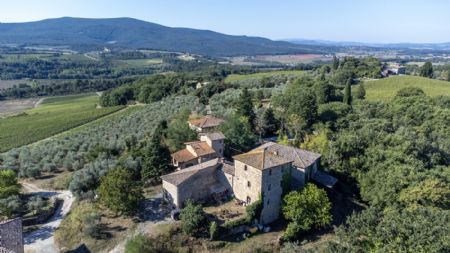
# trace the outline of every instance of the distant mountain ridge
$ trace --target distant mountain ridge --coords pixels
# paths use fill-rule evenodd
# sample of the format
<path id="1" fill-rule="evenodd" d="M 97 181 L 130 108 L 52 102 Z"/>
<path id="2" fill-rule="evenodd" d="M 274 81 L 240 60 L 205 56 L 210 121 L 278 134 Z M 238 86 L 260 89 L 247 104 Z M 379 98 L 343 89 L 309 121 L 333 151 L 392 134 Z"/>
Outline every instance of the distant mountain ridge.
<path id="1" fill-rule="evenodd" d="M 363 42 L 343 41 L 316 40 L 312 39 L 285 39 L 284 41 L 290 42 L 296 44 L 318 46 L 325 46 L 348 47 L 354 46 L 363 47 L 384 48 L 399 49 L 422 49 L 445 50 L 450 50 L 450 42 L 438 43 L 367 43 Z"/>
<path id="2" fill-rule="evenodd" d="M 97 19 L 63 17 L 32 22 L 18 23 L 0 23 L 0 44 L 40 45 L 61 46 L 72 46 L 91 45 L 99 47 L 105 46 L 127 48 L 141 48 L 159 50 L 195 53 L 216 56 L 254 55 L 263 54 L 324 53 L 328 48 L 318 45 L 301 45 L 283 41 L 275 41 L 259 37 L 237 36 L 228 35 L 206 30 L 201 30 L 186 28 L 174 28 L 131 18 L 119 18 Z"/>

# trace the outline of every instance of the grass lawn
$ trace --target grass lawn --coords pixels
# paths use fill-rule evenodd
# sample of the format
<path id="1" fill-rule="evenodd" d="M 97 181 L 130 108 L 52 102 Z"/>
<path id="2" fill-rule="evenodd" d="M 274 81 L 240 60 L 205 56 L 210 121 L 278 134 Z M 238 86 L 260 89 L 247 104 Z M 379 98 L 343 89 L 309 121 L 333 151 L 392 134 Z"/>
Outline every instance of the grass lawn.
<path id="1" fill-rule="evenodd" d="M 257 73 L 241 75 L 239 74 L 233 74 L 226 77 L 225 81 L 226 83 L 230 83 L 249 79 L 260 79 L 264 77 L 268 77 L 277 75 L 298 76 L 299 76 L 305 73 L 305 71 L 297 70 L 282 70 L 278 71 L 262 72 Z"/>
<path id="2" fill-rule="evenodd" d="M 124 107 L 96 108 L 100 98 L 95 94 L 84 94 L 82 95 L 68 96 L 47 98 L 39 107 L 27 110 L 23 113 L 17 116 L 9 117 L 4 119 L 0 119 L 0 153 L 13 148 L 32 143 L 84 124 L 109 114 Z"/>
<path id="3" fill-rule="evenodd" d="M 393 76 L 393 77 L 381 79 L 373 81 L 367 81 L 364 83 L 366 91 L 366 100 L 381 100 L 385 101 L 389 100 L 394 97 L 397 91 L 403 88 L 408 87 L 416 87 L 420 88 L 429 96 L 450 95 L 450 82 L 426 78 L 415 76 Z"/>

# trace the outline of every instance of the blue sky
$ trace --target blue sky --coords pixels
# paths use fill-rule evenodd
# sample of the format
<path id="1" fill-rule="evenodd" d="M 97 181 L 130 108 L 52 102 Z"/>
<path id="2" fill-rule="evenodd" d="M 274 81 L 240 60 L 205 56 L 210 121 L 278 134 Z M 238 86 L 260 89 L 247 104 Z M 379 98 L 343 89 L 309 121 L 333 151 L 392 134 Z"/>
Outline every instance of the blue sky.
<path id="1" fill-rule="evenodd" d="M 450 42 L 450 1 L 442 0 L 299 0 L 272 1 L 266 0 L 224 0 L 220 1 L 206 0 L 64 0 L 2 0 L 0 6 L 0 22 L 18 22 L 29 21 L 66 16 L 98 18 L 117 17 L 131 17 L 170 26 L 208 29 L 228 34 L 260 36 L 276 39 L 294 38 L 317 39 L 344 41 L 379 42 Z"/>

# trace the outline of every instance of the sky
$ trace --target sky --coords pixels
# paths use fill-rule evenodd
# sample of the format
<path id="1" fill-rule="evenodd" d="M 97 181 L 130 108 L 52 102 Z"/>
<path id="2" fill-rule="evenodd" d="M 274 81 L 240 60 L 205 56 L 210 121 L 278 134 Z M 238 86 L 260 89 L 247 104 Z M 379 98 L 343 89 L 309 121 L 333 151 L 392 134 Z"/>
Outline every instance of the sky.
<path id="1" fill-rule="evenodd" d="M 376 42 L 392 43 L 405 42 L 431 43 L 444 42 L 450 42 L 450 0 L 295 0 L 219 0 L 66 0 L 0 0 L 0 22 L 21 22 L 68 16 L 75 17 L 98 18 L 130 17 L 173 27 L 185 27 L 211 30 L 228 34 L 237 35 L 260 36 L 278 40 L 296 38 L 341 41 Z"/>

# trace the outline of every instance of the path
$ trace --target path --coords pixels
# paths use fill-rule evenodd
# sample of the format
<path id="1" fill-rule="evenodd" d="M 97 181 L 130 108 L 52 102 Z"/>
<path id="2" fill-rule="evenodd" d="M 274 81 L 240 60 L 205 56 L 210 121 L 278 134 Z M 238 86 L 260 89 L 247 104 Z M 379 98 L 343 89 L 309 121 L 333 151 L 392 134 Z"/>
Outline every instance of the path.
<path id="1" fill-rule="evenodd" d="M 22 183 L 23 188 L 28 192 L 37 194 L 42 196 L 49 197 L 55 196 L 63 200 L 63 204 L 59 206 L 55 213 L 55 215 L 49 219 L 46 223 L 40 226 L 40 228 L 24 235 L 25 252 L 42 253 L 48 253 L 59 252 L 55 244 L 54 235 L 55 230 L 58 228 L 62 220 L 67 214 L 69 212 L 74 199 L 70 191 L 50 191 L 42 189 L 30 183 Z"/>
<path id="2" fill-rule="evenodd" d="M 40 99 L 35 103 L 34 108 L 36 108 L 47 98 L 42 98 Z"/>

